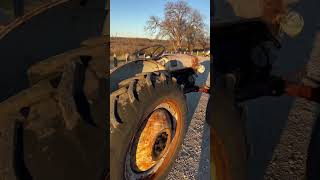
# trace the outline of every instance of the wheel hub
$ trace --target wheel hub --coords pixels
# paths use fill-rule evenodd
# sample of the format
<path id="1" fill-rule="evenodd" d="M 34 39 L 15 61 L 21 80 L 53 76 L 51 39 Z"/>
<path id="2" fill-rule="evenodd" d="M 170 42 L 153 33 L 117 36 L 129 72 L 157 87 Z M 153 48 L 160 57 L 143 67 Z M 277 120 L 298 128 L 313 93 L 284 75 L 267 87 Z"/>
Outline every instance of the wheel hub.
<path id="1" fill-rule="evenodd" d="M 166 171 L 170 162 L 172 161 L 173 156 L 177 153 L 177 149 L 181 140 L 183 132 L 183 121 L 181 111 L 182 110 L 179 106 L 178 102 L 168 98 L 159 103 L 153 110 L 147 114 L 143 115 L 141 120 L 142 124 L 140 124 L 138 129 L 133 137 L 132 141 L 126 155 L 125 174 L 126 179 L 159 179 Z"/>
<path id="2" fill-rule="evenodd" d="M 168 112 L 164 109 L 157 109 L 153 111 L 147 120 L 145 125 L 141 132 L 137 142 L 135 151 L 133 151 L 132 158 L 136 161 L 133 161 L 133 169 L 139 172 L 146 171 L 152 168 L 164 155 L 167 151 L 171 141 L 172 132 L 171 118 Z"/>
<path id="3" fill-rule="evenodd" d="M 168 138 L 168 134 L 166 132 L 162 132 L 156 139 L 156 140 L 153 147 L 153 155 L 155 159 L 158 159 L 160 155 L 163 151 L 165 149 Z"/>

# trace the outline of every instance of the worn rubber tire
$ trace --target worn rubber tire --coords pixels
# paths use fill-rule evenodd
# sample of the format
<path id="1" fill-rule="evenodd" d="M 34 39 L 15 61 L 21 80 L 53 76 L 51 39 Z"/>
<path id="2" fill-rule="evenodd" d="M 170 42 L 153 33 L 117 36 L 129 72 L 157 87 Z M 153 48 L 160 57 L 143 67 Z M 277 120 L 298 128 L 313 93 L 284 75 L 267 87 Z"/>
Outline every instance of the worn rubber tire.
<path id="1" fill-rule="evenodd" d="M 176 80 L 172 78 L 166 73 L 160 72 L 152 73 L 139 75 L 126 81 L 122 81 L 125 83 L 118 83 L 122 86 L 110 95 L 110 169 L 110 179 L 132 179 L 131 176 L 126 178 L 125 172 L 126 154 L 131 146 L 131 142 L 147 116 L 164 100 L 169 99 L 175 102 L 179 106 L 181 117 L 181 134 L 178 138 L 176 149 L 161 173 L 147 179 L 164 179 L 167 175 L 181 147 L 185 132 L 185 122 L 187 115 L 187 110 L 186 99 L 180 86 L 176 82 Z"/>
<path id="2" fill-rule="evenodd" d="M 227 89 L 223 88 L 217 88 L 212 94 L 209 100 L 207 107 L 206 114 L 207 122 L 210 126 L 211 140 L 211 164 L 215 164 L 215 169 L 211 168 L 211 173 L 215 171 L 216 179 L 212 178 L 210 179 L 219 180 L 247 180 L 247 159 L 249 152 L 249 147 L 246 140 L 245 116 L 246 114 L 245 110 L 239 107 L 235 107 L 232 95 Z M 213 177 L 213 174 L 210 175 Z"/>
<path id="3" fill-rule="evenodd" d="M 104 52 L 104 48 L 102 45 L 100 50 L 92 51 L 92 47 L 84 47 L 50 58 L 39 63 L 30 69 L 30 87 L 9 98 L 0 104 L 0 113 L 1 117 L 0 124 L 0 179 L 13 180 L 39 180 L 44 179 L 48 180 L 89 179 L 99 179 L 104 180 L 107 175 L 107 139 L 105 123 L 105 118 L 107 115 L 107 96 L 106 91 L 107 83 L 105 77 L 97 75 L 99 72 L 95 65 L 105 61 Z M 100 55 L 95 54 L 100 51 Z"/>

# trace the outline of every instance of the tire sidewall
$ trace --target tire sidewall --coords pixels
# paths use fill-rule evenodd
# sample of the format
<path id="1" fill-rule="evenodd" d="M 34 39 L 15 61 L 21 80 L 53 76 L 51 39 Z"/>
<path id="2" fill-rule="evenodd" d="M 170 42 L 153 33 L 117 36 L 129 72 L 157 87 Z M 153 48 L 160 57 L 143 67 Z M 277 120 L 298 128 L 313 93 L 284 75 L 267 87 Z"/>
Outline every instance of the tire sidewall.
<path id="1" fill-rule="evenodd" d="M 210 97 L 207 107 L 206 114 L 207 121 L 210 126 L 210 131 L 214 131 L 216 136 L 222 143 L 224 147 L 219 147 L 217 148 L 225 152 L 227 162 L 223 162 L 229 166 L 227 168 L 223 167 L 220 169 L 224 169 L 227 171 L 221 173 L 227 173 L 231 179 L 243 180 L 247 179 L 247 152 L 246 129 L 245 125 L 246 109 L 240 108 L 234 105 L 232 101 L 229 94 L 225 93 L 227 91 L 221 90 L 215 92 L 215 94 Z"/>
<path id="2" fill-rule="evenodd" d="M 157 177 L 157 179 L 164 179 L 168 173 L 177 155 L 179 149 L 180 149 L 185 132 L 186 122 L 185 124 L 187 109 L 186 104 L 185 97 L 177 84 L 170 82 L 155 83 L 155 87 L 143 87 L 138 95 L 139 99 L 126 106 L 126 112 L 122 114 L 123 120 L 122 124 L 116 129 L 114 133 L 110 135 L 110 147 L 111 177 L 113 179 L 125 179 L 124 175 L 126 163 L 126 155 L 130 148 L 132 143 L 135 136 L 140 130 L 141 126 L 145 123 L 145 119 L 154 111 L 157 106 L 166 100 L 170 99 L 175 102 L 178 106 L 180 110 L 181 118 L 181 133 L 179 138 L 178 136 L 177 148 L 167 166 L 160 177 Z"/>

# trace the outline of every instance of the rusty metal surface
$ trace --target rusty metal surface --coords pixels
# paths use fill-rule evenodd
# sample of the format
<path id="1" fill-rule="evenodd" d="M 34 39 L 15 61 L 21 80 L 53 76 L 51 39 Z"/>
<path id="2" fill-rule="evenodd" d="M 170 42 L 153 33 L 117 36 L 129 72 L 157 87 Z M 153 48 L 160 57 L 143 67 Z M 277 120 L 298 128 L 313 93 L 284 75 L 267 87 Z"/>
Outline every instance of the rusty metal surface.
<path id="1" fill-rule="evenodd" d="M 158 179 L 163 176 L 164 171 L 165 171 L 170 163 L 172 163 L 172 159 L 177 150 L 177 145 L 181 142 L 182 138 L 183 127 L 182 116 L 180 107 L 177 102 L 169 98 L 159 103 L 155 110 L 161 110 L 156 113 L 149 118 L 150 124 L 146 124 L 146 129 L 141 129 L 142 135 L 138 140 L 138 144 L 134 143 L 127 153 L 126 160 L 126 171 L 125 176 L 129 179 Z M 150 156 L 151 150 L 149 145 L 156 141 L 153 140 L 162 132 L 168 133 L 170 141 L 166 141 L 166 147 L 157 159 L 158 160 L 154 161 L 154 157 Z M 140 169 L 140 174 L 133 171 L 132 167 L 138 168 L 132 165 L 132 160 L 138 160 L 135 158 L 139 159 L 138 163 L 142 169 Z M 165 117 L 170 113 L 171 117 L 170 119 L 171 123 L 170 125 L 166 122 L 168 117 Z M 137 158 L 136 148 L 138 150 L 137 146 L 141 145 L 140 151 Z M 166 116 L 163 112 L 164 109 L 168 114 Z M 152 130 L 156 129 L 157 135 Z M 132 159 L 132 153 L 136 155 Z M 169 134 L 169 127 L 171 128 L 171 132 Z M 157 121 L 161 120 L 161 123 L 157 122 Z M 142 148 L 146 148 L 145 152 Z M 143 169 L 146 171 L 141 171 Z M 144 132 L 142 131 L 147 130 Z"/>
<path id="2" fill-rule="evenodd" d="M 174 126 L 174 134 L 171 141 L 170 146 L 167 152 L 166 151 L 167 154 L 163 157 L 164 159 L 156 174 L 153 175 L 154 180 L 155 179 L 159 179 L 158 178 L 163 175 L 161 173 L 165 170 L 168 165 L 172 160 L 173 156 L 177 150 L 177 146 L 178 146 L 180 140 L 182 139 L 181 136 L 183 136 L 182 132 L 182 128 L 184 128 L 182 122 L 182 117 L 181 110 L 179 106 L 176 102 L 169 99 L 167 99 L 164 103 L 164 104 L 157 107 L 162 108 L 160 107 L 164 108 L 168 110 L 174 119 L 175 121 L 173 128 Z"/>
<path id="3" fill-rule="evenodd" d="M 159 158 L 155 158 L 153 154 L 155 142 L 160 133 L 164 132 L 168 135 L 168 139 L 166 142 L 166 147 L 162 152 L 160 156 L 162 157 L 165 151 L 167 150 L 171 140 L 171 119 L 167 111 L 162 109 L 157 109 L 159 110 L 154 111 L 149 118 L 148 117 L 147 123 L 144 128 L 140 135 L 137 146 L 136 152 L 134 156 L 136 169 L 139 171 L 145 171 L 149 169 L 154 166 L 157 162 Z"/>

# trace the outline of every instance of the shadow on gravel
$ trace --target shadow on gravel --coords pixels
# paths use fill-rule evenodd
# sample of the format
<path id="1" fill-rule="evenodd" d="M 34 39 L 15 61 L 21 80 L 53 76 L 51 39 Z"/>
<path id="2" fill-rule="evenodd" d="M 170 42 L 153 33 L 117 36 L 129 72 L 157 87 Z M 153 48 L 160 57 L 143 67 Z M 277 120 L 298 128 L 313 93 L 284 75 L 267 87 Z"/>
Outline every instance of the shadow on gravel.
<path id="1" fill-rule="evenodd" d="M 253 154 L 249 159 L 249 180 L 258 180 L 263 179 L 264 173 L 272 157 L 274 149 L 279 142 L 281 137 L 282 131 L 286 124 L 291 107 L 293 103 L 293 98 L 287 97 L 279 97 L 277 98 L 266 97 L 248 102 L 248 117 L 247 122 L 249 142 L 253 144 Z M 317 8 L 320 4 L 317 0 L 312 0 L 310 1 L 303 1 L 295 5 L 296 6 L 291 8 L 300 13 L 303 17 L 305 21 L 305 25 L 302 33 L 296 38 L 291 39 L 286 36 L 282 41 L 282 49 L 276 54 L 277 58 L 276 62 L 274 65 L 274 73 L 281 75 L 300 69 L 308 62 L 314 43 L 314 38 L 317 31 L 317 24 L 319 24 L 319 18 L 315 18 L 318 10 Z"/>
<path id="2" fill-rule="evenodd" d="M 247 128 L 248 140 L 253 147 L 253 152 L 249 158 L 248 171 L 248 180 L 258 180 L 263 179 L 264 174 L 267 166 L 272 157 L 274 148 L 279 142 L 282 130 L 285 126 L 292 103 L 292 98 L 286 97 L 276 98 L 264 97 L 259 99 L 247 102 L 248 108 L 248 116 L 246 124 Z"/>

